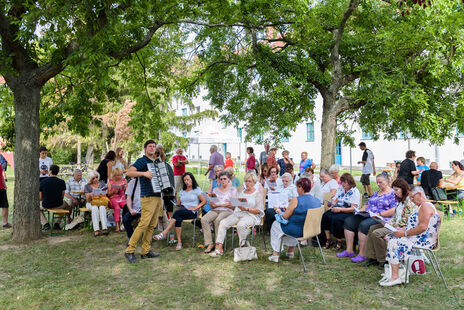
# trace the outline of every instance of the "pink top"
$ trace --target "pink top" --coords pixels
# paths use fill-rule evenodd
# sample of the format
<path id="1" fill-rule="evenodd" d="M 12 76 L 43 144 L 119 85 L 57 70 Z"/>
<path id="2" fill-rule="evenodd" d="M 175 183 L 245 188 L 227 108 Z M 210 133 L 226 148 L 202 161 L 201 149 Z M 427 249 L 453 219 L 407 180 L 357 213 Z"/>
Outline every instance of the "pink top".
<path id="1" fill-rule="evenodd" d="M 229 199 L 237 196 L 237 189 L 233 186 L 232 186 L 225 192 L 221 192 L 219 188 L 219 187 L 213 189 L 213 193 L 216 194 L 218 201 L 219 199 L 219 204 L 224 204 L 231 201 Z M 229 208 L 225 207 L 219 207 L 214 209 L 220 211 L 220 210 L 233 212 L 233 210 Z"/>
<path id="2" fill-rule="evenodd" d="M 109 185 L 108 192 L 112 190 L 113 189 L 118 189 L 118 192 L 111 196 L 112 197 L 122 198 L 125 197 L 125 190 L 127 186 L 127 181 L 124 179 L 120 180 L 122 181 L 117 182 L 112 179 L 109 180 Z"/>

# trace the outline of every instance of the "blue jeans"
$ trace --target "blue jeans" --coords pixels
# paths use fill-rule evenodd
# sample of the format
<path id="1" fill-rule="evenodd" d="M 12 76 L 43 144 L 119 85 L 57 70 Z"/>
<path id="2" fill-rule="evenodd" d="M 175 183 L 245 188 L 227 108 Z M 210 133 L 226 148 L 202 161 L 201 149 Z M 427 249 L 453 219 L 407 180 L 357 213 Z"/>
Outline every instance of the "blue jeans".
<path id="1" fill-rule="evenodd" d="M 135 215 L 133 215 L 129 212 L 128 212 L 126 213 L 125 213 L 122 219 L 123 224 L 127 235 L 128 239 L 130 239 L 133 233 L 134 229 L 132 226 L 132 221 L 141 217 L 140 213 Z"/>

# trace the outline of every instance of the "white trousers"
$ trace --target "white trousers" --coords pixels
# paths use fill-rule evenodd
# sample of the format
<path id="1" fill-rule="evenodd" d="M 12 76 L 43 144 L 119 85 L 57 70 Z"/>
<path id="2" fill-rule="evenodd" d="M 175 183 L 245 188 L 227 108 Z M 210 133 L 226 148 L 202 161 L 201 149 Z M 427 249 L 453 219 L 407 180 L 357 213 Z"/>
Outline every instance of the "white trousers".
<path id="1" fill-rule="evenodd" d="M 250 231 L 248 228 L 249 227 L 254 225 L 256 220 L 252 215 L 242 212 L 238 213 L 234 213 L 230 215 L 224 219 L 220 222 L 216 237 L 216 243 L 221 243 L 223 245 L 227 230 L 234 225 L 238 226 L 237 227 L 237 231 L 239 238 L 239 244 L 242 244 L 242 240 L 245 240 Z"/>
<path id="2" fill-rule="evenodd" d="M 101 222 L 102 230 L 108 229 L 107 228 L 107 224 L 106 207 L 104 206 L 94 206 L 87 202 L 86 206 L 91 212 L 92 222 L 94 231 L 96 231 L 100 230 L 99 225 L 100 221 Z"/>
<path id="3" fill-rule="evenodd" d="M 272 249 L 276 252 L 281 252 L 280 246 L 281 244 L 281 239 L 284 238 L 282 242 L 282 245 L 291 246 L 296 246 L 298 241 L 294 238 L 286 235 L 285 234 L 282 230 L 281 225 L 282 224 L 276 221 L 272 224 L 271 228 L 270 237 L 270 241 Z"/>

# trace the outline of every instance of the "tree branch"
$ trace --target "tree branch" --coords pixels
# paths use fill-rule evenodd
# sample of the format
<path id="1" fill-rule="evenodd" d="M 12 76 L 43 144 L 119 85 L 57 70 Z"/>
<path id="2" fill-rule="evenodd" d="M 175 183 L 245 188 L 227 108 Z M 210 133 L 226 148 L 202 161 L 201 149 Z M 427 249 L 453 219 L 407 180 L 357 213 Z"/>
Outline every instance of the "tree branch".
<path id="1" fill-rule="evenodd" d="M 251 25 L 244 23 L 241 22 L 229 24 L 221 23 L 216 23 L 210 24 L 205 22 L 201 22 L 187 19 L 188 20 L 180 20 L 176 22 L 178 23 L 182 23 L 195 25 L 204 26 L 208 28 L 227 27 L 241 27 L 251 29 L 251 28 L 260 29 L 264 29 L 268 27 L 272 27 L 285 25 L 294 24 L 294 22 L 289 21 L 264 23 L 264 21 L 262 22 L 258 22 L 257 25 Z"/>
<path id="2" fill-rule="evenodd" d="M 355 103 L 351 104 L 349 102 L 351 98 L 347 97 L 342 97 L 338 100 L 337 101 L 337 116 L 346 111 L 352 109 L 350 110 L 355 110 L 360 108 L 368 103 L 366 100 L 357 100 Z"/>
<path id="3" fill-rule="evenodd" d="M 333 31 L 333 35 L 334 39 L 333 45 L 330 56 L 332 64 L 332 68 L 333 74 L 332 84 L 330 88 L 330 92 L 334 95 L 338 93 L 338 89 L 342 86 L 342 67 L 340 59 L 339 50 L 341 39 L 346 26 L 347 21 L 357 8 L 359 6 L 360 0 L 351 0 L 348 8 L 343 15 L 342 19 L 338 28 Z"/>

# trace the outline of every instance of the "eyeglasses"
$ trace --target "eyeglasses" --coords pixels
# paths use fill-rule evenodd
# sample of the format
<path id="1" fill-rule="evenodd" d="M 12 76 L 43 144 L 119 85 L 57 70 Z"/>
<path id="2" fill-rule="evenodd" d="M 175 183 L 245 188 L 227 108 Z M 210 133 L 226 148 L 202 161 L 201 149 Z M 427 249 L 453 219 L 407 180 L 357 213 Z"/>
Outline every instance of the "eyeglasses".
<path id="1" fill-rule="evenodd" d="M 228 178 L 221 178 L 218 180 L 224 181 L 228 180 Z"/>

